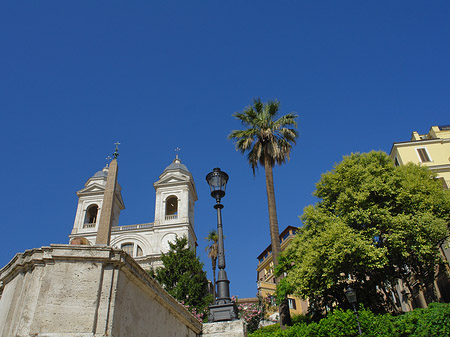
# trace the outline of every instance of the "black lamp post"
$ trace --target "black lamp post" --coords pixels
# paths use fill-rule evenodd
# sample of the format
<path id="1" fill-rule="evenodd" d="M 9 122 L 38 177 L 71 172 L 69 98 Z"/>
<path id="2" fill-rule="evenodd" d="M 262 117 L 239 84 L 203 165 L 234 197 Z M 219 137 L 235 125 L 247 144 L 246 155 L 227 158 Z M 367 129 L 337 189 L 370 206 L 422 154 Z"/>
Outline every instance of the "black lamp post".
<path id="1" fill-rule="evenodd" d="M 357 322 L 358 326 L 359 335 L 362 335 L 361 328 L 359 320 L 359 318 L 356 306 L 357 300 L 356 291 L 352 288 L 349 285 L 345 290 L 344 292 L 348 301 L 353 307 Z"/>
<path id="2" fill-rule="evenodd" d="M 237 319 L 237 309 L 235 303 L 231 301 L 229 287 L 230 282 L 227 278 L 225 270 L 225 260 L 223 234 L 221 211 L 222 207 L 221 200 L 225 195 L 226 186 L 229 176 L 218 168 L 215 168 L 205 177 L 211 189 L 211 196 L 216 199 L 216 203 L 214 207 L 217 211 L 217 222 L 218 244 L 218 278 L 216 282 L 217 286 L 217 299 L 214 299 L 214 304 L 210 305 L 209 322 L 228 321 Z"/>

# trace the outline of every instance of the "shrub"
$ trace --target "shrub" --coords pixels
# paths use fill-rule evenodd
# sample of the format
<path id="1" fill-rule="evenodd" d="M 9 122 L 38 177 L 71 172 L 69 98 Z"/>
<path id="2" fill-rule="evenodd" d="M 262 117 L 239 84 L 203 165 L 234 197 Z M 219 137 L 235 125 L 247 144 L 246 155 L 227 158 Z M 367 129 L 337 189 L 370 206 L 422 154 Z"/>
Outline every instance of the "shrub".
<path id="1" fill-rule="evenodd" d="M 265 315 L 265 310 L 264 305 L 260 299 L 259 303 L 257 304 L 243 303 L 237 304 L 238 312 L 238 317 L 244 320 L 247 324 L 247 329 L 250 334 L 259 328 L 259 324 Z M 231 300 L 236 303 L 238 298 L 234 295 Z"/>
<path id="2" fill-rule="evenodd" d="M 377 315 L 362 307 L 358 310 L 363 336 L 368 337 L 409 337 L 450 336 L 450 304 L 436 303 L 431 303 L 427 309 L 415 309 L 414 311 L 398 316 L 392 316 L 391 314 Z M 260 329 L 249 335 L 249 337 L 264 337 L 268 336 L 289 337 L 338 337 L 342 336 L 349 337 L 358 337 L 358 332 L 356 318 L 352 310 L 343 311 L 338 309 L 331 313 L 326 317 L 317 322 L 308 323 L 307 318 L 287 329 L 282 332 L 277 324 Z"/>
<path id="3" fill-rule="evenodd" d="M 258 337 L 277 336 L 282 336 L 282 331 L 281 331 L 278 323 L 264 327 L 261 328 L 252 333 L 249 334 L 249 337 Z"/>
<path id="4" fill-rule="evenodd" d="M 398 336 L 424 337 L 433 336 L 450 336 L 450 304 L 436 303 L 431 303 L 427 309 L 416 309 L 403 315 L 399 316 L 395 323 Z"/>

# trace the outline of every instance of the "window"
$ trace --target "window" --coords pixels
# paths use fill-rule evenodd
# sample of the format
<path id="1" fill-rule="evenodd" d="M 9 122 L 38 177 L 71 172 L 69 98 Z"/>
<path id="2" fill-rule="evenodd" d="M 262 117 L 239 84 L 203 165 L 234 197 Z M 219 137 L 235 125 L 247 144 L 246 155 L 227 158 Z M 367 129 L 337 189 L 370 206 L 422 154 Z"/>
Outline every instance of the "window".
<path id="1" fill-rule="evenodd" d="M 128 254 L 133 257 L 136 257 L 143 256 L 143 252 L 142 248 L 138 245 L 133 243 L 125 243 L 121 245 L 121 249 L 125 251 Z"/>
<path id="2" fill-rule="evenodd" d="M 178 198 L 175 196 L 171 196 L 166 199 L 166 210 L 165 219 L 167 220 L 176 219 L 178 214 Z"/>
<path id="3" fill-rule="evenodd" d="M 420 159 L 421 162 L 429 162 L 431 161 L 428 153 L 426 148 L 416 148 L 416 150 Z"/>
<path id="4" fill-rule="evenodd" d="M 288 301 L 289 309 L 294 309 L 295 311 L 296 307 L 296 303 L 295 299 L 288 298 Z"/>
<path id="5" fill-rule="evenodd" d="M 98 206 L 95 204 L 93 204 L 88 207 L 86 211 L 85 222 L 85 223 L 90 224 L 96 223 L 97 219 L 98 210 Z"/>
<path id="6" fill-rule="evenodd" d="M 394 158 L 394 165 L 396 166 L 400 166 L 397 156 Z"/>
<path id="7" fill-rule="evenodd" d="M 140 246 L 137 245 L 136 254 L 137 257 L 142 256 L 143 256 L 143 251 Z"/>
<path id="8" fill-rule="evenodd" d="M 121 247 L 121 249 L 125 251 L 125 252 L 131 256 L 133 256 L 133 252 L 134 244 L 130 243 L 126 243 L 128 244 L 123 244 Z"/>

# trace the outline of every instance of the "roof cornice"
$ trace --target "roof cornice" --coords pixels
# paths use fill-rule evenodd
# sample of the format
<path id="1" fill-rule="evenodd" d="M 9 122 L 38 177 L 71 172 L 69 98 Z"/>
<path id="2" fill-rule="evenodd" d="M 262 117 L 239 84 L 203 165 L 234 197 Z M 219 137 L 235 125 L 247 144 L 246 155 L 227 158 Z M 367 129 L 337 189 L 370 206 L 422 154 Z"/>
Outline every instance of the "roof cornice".
<path id="1" fill-rule="evenodd" d="M 394 148 L 409 146 L 414 145 L 422 145 L 438 143 L 448 143 L 450 142 L 450 138 L 438 138 L 434 139 L 428 139 L 413 141 L 398 142 L 394 142 L 389 153 L 392 154 Z"/>

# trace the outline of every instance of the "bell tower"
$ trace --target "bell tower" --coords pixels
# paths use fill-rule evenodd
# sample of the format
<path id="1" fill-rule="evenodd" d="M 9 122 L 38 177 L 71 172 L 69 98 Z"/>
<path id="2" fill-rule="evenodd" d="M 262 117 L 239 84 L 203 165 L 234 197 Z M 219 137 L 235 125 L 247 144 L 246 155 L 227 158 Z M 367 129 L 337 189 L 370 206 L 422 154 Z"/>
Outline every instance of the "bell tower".
<path id="1" fill-rule="evenodd" d="M 194 230 L 194 205 L 197 200 L 197 194 L 193 177 L 187 168 L 177 156 L 174 160 L 163 172 L 159 177 L 158 181 L 153 184 L 156 192 L 155 213 L 154 222 L 155 230 L 165 231 L 171 229 L 186 236 L 190 247 L 194 248 L 196 245 L 196 238 Z"/>
<path id="2" fill-rule="evenodd" d="M 71 238 L 80 237 L 84 237 L 88 239 L 92 245 L 95 243 L 95 238 L 100 222 L 100 218 L 102 214 L 105 190 L 109 168 L 107 164 L 102 170 L 97 172 L 85 182 L 85 187 L 77 192 L 78 200 L 78 206 L 72 231 L 70 236 Z M 115 193 L 113 213 L 111 221 L 113 226 L 118 226 L 120 211 L 125 208 L 121 193 L 121 186 L 117 183 L 115 190 Z"/>

